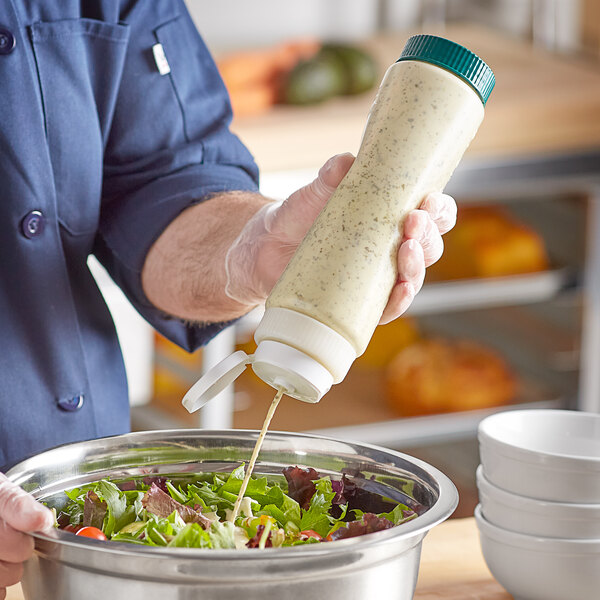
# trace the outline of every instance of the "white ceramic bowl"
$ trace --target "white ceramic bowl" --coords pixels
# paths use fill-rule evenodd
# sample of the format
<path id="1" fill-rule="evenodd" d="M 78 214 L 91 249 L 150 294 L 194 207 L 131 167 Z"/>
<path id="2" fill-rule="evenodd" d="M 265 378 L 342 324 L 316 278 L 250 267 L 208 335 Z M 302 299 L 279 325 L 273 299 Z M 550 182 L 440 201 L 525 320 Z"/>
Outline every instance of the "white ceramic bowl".
<path id="1" fill-rule="evenodd" d="M 517 600 L 594 600 L 600 596 L 600 539 L 581 540 L 548 538 L 531 536 L 508 531 L 490 524 L 482 515 L 480 505 L 475 510 L 475 518 L 478 525 L 481 545 L 484 557 L 490 571 L 502 586 Z"/>
<path id="2" fill-rule="evenodd" d="M 480 464 L 476 474 L 481 510 L 484 518 L 492 524 L 510 531 L 531 535 L 555 538 L 574 538 L 579 539 L 600 538 L 600 504 L 577 504 L 545 501 L 524 497 L 504 490 L 487 481 Z"/>
<path id="3" fill-rule="evenodd" d="M 505 490 L 527 497 L 560 502 L 581 503 L 600 503 L 600 414 L 561 410 L 534 409 L 501 412 L 486 418 L 479 424 L 478 435 L 481 461 L 486 478 L 495 485 Z"/>

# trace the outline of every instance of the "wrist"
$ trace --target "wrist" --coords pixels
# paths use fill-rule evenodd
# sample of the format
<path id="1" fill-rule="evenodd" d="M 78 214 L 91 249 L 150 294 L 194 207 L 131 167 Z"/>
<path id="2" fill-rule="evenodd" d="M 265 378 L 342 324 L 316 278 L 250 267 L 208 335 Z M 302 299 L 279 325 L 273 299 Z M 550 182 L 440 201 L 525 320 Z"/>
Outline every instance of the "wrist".
<path id="1" fill-rule="evenodd" d="M 254 192 L 226 192 L 189 207 L 174 220 L 154 243 L 147 254 L 142 273 L 142 285 L 145 295 L 152 304 L 166 313 L 188 321 L 208 323 L 232 320 L 246 313 L 251 307 L 242 295 L 241 302 L 226 295 L 226 254 L 245 226 L 269 200 Z"/>

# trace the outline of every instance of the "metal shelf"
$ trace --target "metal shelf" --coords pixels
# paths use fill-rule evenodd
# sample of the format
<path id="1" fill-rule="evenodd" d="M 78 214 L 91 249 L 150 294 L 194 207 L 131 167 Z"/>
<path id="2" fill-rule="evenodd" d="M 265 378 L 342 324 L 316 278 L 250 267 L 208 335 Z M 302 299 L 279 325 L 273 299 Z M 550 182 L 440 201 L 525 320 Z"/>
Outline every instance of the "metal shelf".
<path id="1" fill-rule="evenodd" d="M 349 441 L 356 441 L 390 447 L 414 447 L 439 442 L 445 442 L 472 437 L 476 434 L 478 425 L 481 420 L 490 415 L 499 412 L 509 410 L 540 408 L 559 408 L 564 404 L 559 400 L 553 400 L 518 404 L 482 410 L 435 415 L 423 417 L 413 417 L 355 426 L 315 429 L 307 432 L 310 433 L 342 439 Z"/>
<path id="2" fill-rule="evenodd" d="M 576 279 L 566 268 L 550 271 L 497 278 L 460 280 L 448 282 L 427 283 L 417 295 L 407 314 L 413 316 L 438 312 L 462 311 L 477 308 L 483 308 L 540 302 L 554 298 L 560 291 L 573 285 Z"/>
<path id="3" fill-rule="evenodd" d="M 561 400 L 550 400 L 509 405 L 487 409 L 434 415 L 423 417 L 413 417 L 352 426 L 336 427 L 306 430 L 306 432 L 350 441 L 357 441 L 394 448 L 419 446 L 470 438 L 476 435 L 478 425 L 481 420 L 492 414 L 507 410 L 526 409 L 559 408 L 565 405 Z M 132 408 L 132 426 L 138 430 L 148 430 L 178 428 L 191 428 L 192 426 L 157 408 L 147 406 Z"/>
<path id="4" fill-rule="evenodd" d="M 577 276 L 568 269 L 563 268 L 536 273 L 485 279 L 471 279 L 426 283 L 416 297 L 407 313 L 408 317 L 436 313 L 441 313 L 520 304 L 528 304 L 550 300 L 562 291 L 574 287 L 577 283 Z M 264 313 L 264 307 L 258 307 L 239 321 L 236 325 L 239 334 L 252 335 Z"/>

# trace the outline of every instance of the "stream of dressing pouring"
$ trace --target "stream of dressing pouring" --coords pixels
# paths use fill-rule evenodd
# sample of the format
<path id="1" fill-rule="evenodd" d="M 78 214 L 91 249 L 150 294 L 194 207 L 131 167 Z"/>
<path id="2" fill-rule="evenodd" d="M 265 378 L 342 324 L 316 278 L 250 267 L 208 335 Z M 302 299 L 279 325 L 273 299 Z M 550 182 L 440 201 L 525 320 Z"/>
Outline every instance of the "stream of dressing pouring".
<path id="1" fill-rule="evenodd" d="M 276 394 L 269 408 L 264 422 L 253 451 L 250 461 L 246 470 L 243 482 L 235 502 L 234 507 L 228 520 L 234 523 L 237 516 L 249 482 L 270 423 L 277 407 L 284 393 L 284 389 L 279 389 Z"/>
<path id="2" fill-rule="evenodd" d="M 252 360 L 244 351 L 236 351 L 206 372 L 187 392 L 182 401 L 183 406 L 192 414 L 221 392 L 241 374 Z M 243 482 L 228 520 L 234 522 L 239 512 L 246 490 L 269 426 L 278 405 L 285 391 L 285 387 L 275 384 L 276 394 L 269 408 L 261 430 L 255 445 Z"/>

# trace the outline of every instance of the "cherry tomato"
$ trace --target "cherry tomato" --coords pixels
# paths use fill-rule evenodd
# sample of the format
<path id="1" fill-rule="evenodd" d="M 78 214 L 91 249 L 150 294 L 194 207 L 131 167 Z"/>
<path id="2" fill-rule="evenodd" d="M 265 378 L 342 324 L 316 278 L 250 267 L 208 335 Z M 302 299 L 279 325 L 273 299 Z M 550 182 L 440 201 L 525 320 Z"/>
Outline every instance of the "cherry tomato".
<path id="1" fill-rule="evenodd" d="M 303 539 L 314 538 L 318 540 L 322 540 L 322 536 L 313 530 L 304 530 L 300 532 L 299 536 Z"/>
<path id="2" fill-rule="evenodd" d="M 79 525 L 75 525 L 69 524 L 64 527 L 63 530 L 72 533 L 77 533 L 82 527 Z"/>
<path id="3" fill-rule="evenodd" d="M 84 527 L 80 529 L 76 532 L 76 535 L 90 538 L 100 540 L 107 540 L 106 535 L 99 529 L 95 527 L 89 526 L 88 527 Z"/>

